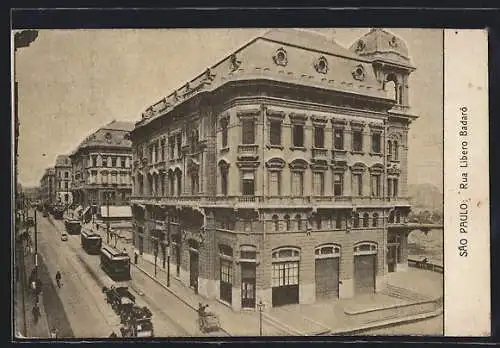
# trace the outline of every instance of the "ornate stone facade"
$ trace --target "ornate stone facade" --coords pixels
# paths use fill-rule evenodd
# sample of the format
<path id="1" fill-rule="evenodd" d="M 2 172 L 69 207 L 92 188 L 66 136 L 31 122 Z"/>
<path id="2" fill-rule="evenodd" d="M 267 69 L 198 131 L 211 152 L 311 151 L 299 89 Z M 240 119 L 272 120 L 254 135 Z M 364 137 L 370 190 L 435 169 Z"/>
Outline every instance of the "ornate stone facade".
<path id="1" fill-rule="evenodd" d="M 372 30 L 349 50 L 318 34 L 299 30 L 272 30 L 238 50 L 161 101 L 162 108 L 149 107 L 132 132 L 134 193 L 132 199 L 134 219 L 134 242 L 139 252 L 159 255 L 163 265 L 170 245 L 172 274 L 204 296 L 218 298 L 235 308 L 254 308 L 259 299 L 277 306 L 288 303 L 311 303 L 320 298 L 346 298 L 383 289 L 385 275 L 405 262 L 406 235 L 390 227 L 404 223 L 410 207 L 406 194 L 408 126 L 417 117 L 410 113 L 407 94 L 408 76 L 413 70 L 401 39 L 381 47 L 378 41 L 393 40 L 388 31 Z M 394 80 L 393 97 L 388 93 L 389 78 Z M 394 61 L 394 54 L 408 59 Z M 394 50 L 386 54 L 386 46 Z"/>

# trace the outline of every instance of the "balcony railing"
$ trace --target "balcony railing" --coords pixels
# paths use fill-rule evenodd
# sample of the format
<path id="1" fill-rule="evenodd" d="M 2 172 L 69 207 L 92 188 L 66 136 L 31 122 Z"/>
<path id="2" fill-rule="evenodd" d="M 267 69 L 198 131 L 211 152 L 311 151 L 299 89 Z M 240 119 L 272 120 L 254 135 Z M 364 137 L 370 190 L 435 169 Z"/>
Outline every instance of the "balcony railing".
<path id="1" fill-rule="evenodd" d="M 206 196 L 202 195 L 182 196 L 163 196 L 151 195 L 134 196 L 130 198 L 138 203 L 142 202 L 153 201 L 159 204 L 169 204 L 195 206 L 224 206 L 237 207 L 282 206 L 315 206 L 319 205 L 330 206 L 332 205 L 345 207 L 354 206 L 377 206 L 390 204 L 391 205 L 409 205 L 409 199 L 406 197 L 374 197 L 368 196 L 364 197 L 340 196 L 333 196 L 329 195 L 321 196 L 228 196 Z"/>
<path id="2" fill-rule="evenodd" d="M 324 148 L 313 148 L 312 151 L 312 155 L 313 159 L 320 160 L 328 160 L 328 150 Z"/>
<path id="3" fill-rule="evenodd" d="M 257 155 L 258 149 L 258 145 L 256 144 L 242 144 L 238 145 L 238 154 L 243 155 Z"/>

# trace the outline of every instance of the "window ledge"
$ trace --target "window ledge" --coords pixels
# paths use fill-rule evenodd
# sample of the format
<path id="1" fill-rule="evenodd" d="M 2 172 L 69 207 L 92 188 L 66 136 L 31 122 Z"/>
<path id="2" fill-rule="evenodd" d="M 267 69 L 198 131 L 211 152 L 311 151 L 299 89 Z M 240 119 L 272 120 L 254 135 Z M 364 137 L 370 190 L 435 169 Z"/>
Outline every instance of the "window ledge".
<path id="1" fill-rule="evenodd" d="M 351 154 L 364 155 L 364 152 L 362 151 L 351 151 Z"/>
<path id="2" fill-rule="evenodd" d="M 282 150 L 285 148 L 281 145 L 275 145 L 269 144 L 265 146 L 269 149 L 277 149 Z"/>
<path id="3" fill-rule="evenodd" d="M 381 157 L 384 155 L 380 152 L 370 152 L 369 155 L 372 156 L 377 156 Z"/>
<path id="4" fill-rule="evenodd" d="M 289 148 L 291 149 L 290 150 L 294 151 L 292 150 L 304 151 L 304 152 L 308 150 L 306 148 L 302 146 L 303 147 L 297 146 L 293 146 Z"/>
<path id="5" fill-rule="evenodd" d="M 400 163 L 400 160 L 395 160 L 391 159 L 387 162 L 394 163 Z"/>
<path id="6" fill-rule="evenodd" d="M 221 148 L 219 152 L 222 153 L 228 152 L 229 151 L 229 147 L 227 146 L 222 148 Z"/>
<path id="7" fill-rule="evenodd" d="M 343 149 L 333 149 L 332 151 L 335 153 L 341 153 L 343 154 L 347 152 L 347 150 Z"/>

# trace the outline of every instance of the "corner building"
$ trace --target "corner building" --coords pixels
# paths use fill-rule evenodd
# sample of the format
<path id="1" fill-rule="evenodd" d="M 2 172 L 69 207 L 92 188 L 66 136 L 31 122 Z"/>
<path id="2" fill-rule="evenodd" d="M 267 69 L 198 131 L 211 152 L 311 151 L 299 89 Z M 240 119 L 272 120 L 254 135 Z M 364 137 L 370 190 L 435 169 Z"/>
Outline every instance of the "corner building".
<path id="1" fill-rule="evenodd" d="M 132 190 L 131 173 L 131 142 L 129 138 L 129 133 L 134 127 L 134 123 L 119 121 L 113 121 L 100 128 L 83 140 L 70 156 L 72 167 L 72 173 L 71 190 L 73 202 L 84 207 L 95 206 L 100 207 L 109 202 L 110 205 L 128 205 Z"/>
<path id="2" fill-rule="evenodd" d="M 408 103 L 408 78 L 413 69 L 406 45 L 400 38 L 382 29 L 373 29 L 347 49 L 318 33 L 288 29 L 270 31 L 253 40 L 146 110 L 132 132 L 134 190 L 132 199 L 134 219 L 134 243 L 140 254 L 156 255 L 159 267 L 165 268 L 170 247 L 171 275 L 204 296 L 219 299 L 236 310 L 255 307 L 260 300 L 271 306 L 331 300 L 380 291 L 389 272 L 405 271 L 407 261 L 407 233 L 403 227 L 410 209 L 406 191 L 407 165 L 407 136 L 410 123 L 417 117 L 412 115 Z"/>

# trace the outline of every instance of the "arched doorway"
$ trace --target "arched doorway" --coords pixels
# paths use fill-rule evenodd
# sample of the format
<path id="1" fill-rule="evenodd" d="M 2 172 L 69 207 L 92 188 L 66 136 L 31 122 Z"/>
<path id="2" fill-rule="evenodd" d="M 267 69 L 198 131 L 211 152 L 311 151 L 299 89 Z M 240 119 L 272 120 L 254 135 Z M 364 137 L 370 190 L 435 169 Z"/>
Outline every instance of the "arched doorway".
<path id="1" fill-rule="evenodd" d="M 289 304 L 299 303 L 299 276 L 300 254 L 300 249 L 293 247 L 284 247 L 272 251 L 272 302 L 273 306 L 277 306 Z"/>
<path id="2" fill-rule="evenodd" d="M 340 253 L 340 246 L 333 244 L 327 244 L 319 246 L 315 250 L 315 277 L 316 299 L 328 299 L 332 298 L 337 299 L 339 295 L 339 275 Z"/>
<path id="3" fill-rule="evenodd" d="M 376 263 L 377 261 L 377 244 L 372 242 L 362 242 L 355 244 L 353 252 L 354 254 L 354 291 L 355 295 L 372 294 L 375 292 Z"/>

